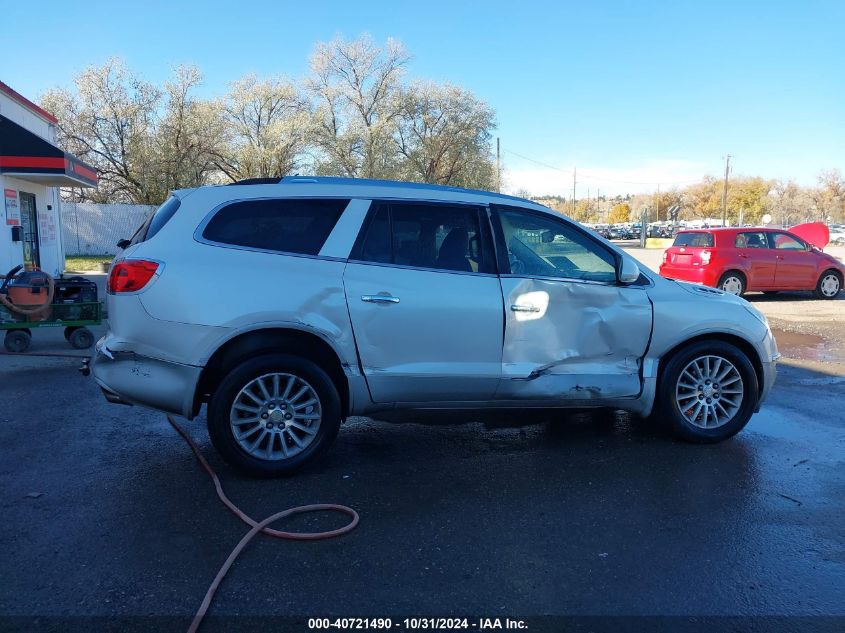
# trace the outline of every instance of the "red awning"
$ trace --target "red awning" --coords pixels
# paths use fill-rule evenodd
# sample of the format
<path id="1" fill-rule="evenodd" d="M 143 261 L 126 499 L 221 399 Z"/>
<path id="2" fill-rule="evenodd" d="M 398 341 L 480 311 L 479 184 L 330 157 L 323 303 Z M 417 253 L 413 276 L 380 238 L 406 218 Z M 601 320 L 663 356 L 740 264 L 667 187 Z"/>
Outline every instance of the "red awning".
<path id="1" fill-rule="evenodd" d="M 63 151 L 51 143 L 14 122 L 0 115 L 0 173 L 49 186 L 68 187 L 96 187 L 98 179 L 96 170 L 72 155 Z"/>

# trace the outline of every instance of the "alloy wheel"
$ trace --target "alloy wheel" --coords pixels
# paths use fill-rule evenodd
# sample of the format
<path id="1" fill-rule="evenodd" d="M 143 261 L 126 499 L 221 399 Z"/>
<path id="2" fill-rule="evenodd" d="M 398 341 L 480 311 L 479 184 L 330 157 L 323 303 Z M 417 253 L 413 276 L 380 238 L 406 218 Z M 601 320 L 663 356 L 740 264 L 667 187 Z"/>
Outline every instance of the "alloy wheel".
<path id="1" fill-rule="evenodd" d="M 301 377 L 287 373 L 269 373 L 253 379 L 242 388 L 234 399 L 230 412 L 230 423 L 233 435 L 240 447 L 250 455 L 259 459 L 275 461 L 287 459 L 300 453 L 312 443 L 319 430 L 322 417 L 322 409 L 320 399 L 315 389 Z"/>
<path id="2" fill-rule="evenodd" d="M 680 374 L 676 384 L 675 397 L 678 408 L 687 422 L 699 428 L 710 429 L 721 427 L 731 421 L 736 415 L 742 404 L 744 393 L 743 380 L 737 368 L 728 360 L 720 356 L 706 355 L 697 358 L 688 363 Z"/>

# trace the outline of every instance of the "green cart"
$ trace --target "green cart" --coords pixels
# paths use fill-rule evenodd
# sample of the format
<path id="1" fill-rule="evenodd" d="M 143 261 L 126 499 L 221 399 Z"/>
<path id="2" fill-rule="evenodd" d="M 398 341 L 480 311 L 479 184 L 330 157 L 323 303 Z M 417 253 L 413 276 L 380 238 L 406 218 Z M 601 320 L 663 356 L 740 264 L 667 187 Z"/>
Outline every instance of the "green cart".
<path id="1" fill-rule="evenodd" d="M 88 349 L 94 344 L 94 335 L 87 326 L 102 324 L 102 303 L 97 301 L 85 303 L 54 303 L 38 317 L 29 317 L 11 312 L 0 304 L 0 330 L 5 330 L 4 346 L 7 351 L 15 353 L 25 352 L 31 345 L 32 329 L 44 327 L 64 327 L 64 337 L 75 349 Z"/>

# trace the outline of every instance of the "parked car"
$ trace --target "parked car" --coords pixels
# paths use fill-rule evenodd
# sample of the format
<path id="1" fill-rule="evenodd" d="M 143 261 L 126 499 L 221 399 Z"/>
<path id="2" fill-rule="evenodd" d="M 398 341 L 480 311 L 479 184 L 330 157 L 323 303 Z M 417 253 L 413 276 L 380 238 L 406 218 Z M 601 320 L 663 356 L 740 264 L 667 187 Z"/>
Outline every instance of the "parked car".
<path id="1" fill-rule="evenodd" d="M 839 246 L 845 246 L 845 225 L 830 225 L 829 230 L 829 235 L 830 243 Z"/>
<path id="2" fill-rule="evenodd" d="M 845 266 L 841 261 L 817 248 L 801 237 L 798 233 L 817 234 L 819 226 L 803 225 L 813 230 L 794 227 L 790 231 L 766 228 L 722 228 L 680 231 L 677 235 L 673 245 L 664 252 L 660 273 L 663 277 L 697 283 L 722 289 L 726 292 L 741 296 L 747 291 L 776 292 L 782 290 L 812 290 L 820 299 L 835 299 L 842 288 Z"/>
<path id="3" fill-rule="evenodd" d="M 176 191 L 133 237 L 113 263 L 108 280 L 109 332 L 98 342 L 89 369 L 110 402 L 141 405 L 195 419 L 205 404 L 211 442 L 228 462 L 257 476 L 286 474 L 326 452 L 345 417 L 399 409 L 507 409 L 610 407 L 661 420 L 687 441 L 716 442 L 736 434 L 759 409 L 775 379 L 776 345 L 764 316 L 748 303 L 725 293 L 665 279 L 640 268 L 631 256 L 583 227 L 534 202 L 497 194 L 430 185 L 330 178 L 287 177 L 271 184 L 237 184 Z"/>

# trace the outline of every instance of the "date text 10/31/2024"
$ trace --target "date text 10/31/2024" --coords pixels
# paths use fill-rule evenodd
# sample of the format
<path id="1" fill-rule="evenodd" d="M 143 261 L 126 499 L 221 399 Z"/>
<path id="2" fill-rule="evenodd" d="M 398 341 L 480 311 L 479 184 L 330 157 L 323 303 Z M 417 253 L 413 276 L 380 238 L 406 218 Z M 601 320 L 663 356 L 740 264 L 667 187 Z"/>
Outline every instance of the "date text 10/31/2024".
<path id="1" fill-rule="evenodd" d="M 387 630 L 391 629 L 406 630 L 523 630 L 529 628 L 523 620 L 507 618 L 480 618 L 476 619 L 462 618 L 433 618 L 415 617 L 395 621 L 389 618 L 308 618 L 308 628 L 312 630 L 355 630 L 370 629 Z"/>

